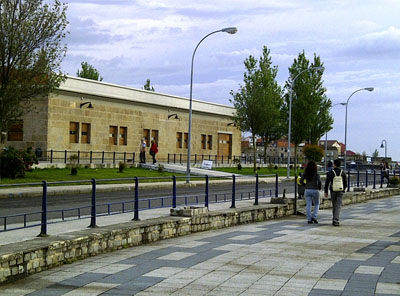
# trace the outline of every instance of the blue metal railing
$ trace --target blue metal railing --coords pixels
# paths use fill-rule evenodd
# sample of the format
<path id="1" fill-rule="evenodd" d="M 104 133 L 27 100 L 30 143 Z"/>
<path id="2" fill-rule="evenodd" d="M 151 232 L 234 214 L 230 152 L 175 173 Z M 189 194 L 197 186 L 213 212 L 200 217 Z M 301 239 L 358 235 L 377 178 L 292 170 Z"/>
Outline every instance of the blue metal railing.
<path id="1" fill-rule="evenodd" d="M 39 236 L 47 236 L 47 225 L 50 224 L 81 219 L 90 218 L 90 223 L 89 227 L 96 227 L 96 219 L 97 217 L 134 212 L 133 221 L 139 220 L 139 212 L 145 210 L 169 207 L 175 208 L 179 205 L 190 205 L 203 204 L 207 207 L 211 203 L 231 202 L 231 207 L 235 207 L 236 200 L 246 200 L 255 199 L 255 204 L 258 204 L 258 199 L 270 196 L 278 197 L 278 177 L 275 173 L 274 175 L 256 175 L 255 190 L 236 191 L 236 176 L 232 174 L 232 192 L 227 192 L 210 194 L 209 177 L 192 176 L 192 179 L 204 179 L 205 190 L 203 194 L 183 195 L 178 195 L 177 190 L 177 179 L 181 178 L 185 180 L 185 176 L 180 177 L 172 176 L 172 195 L 160 197 L 144 198 L 140 198 L 139 191 L 139 181 L 150 181 L 154 180 L 167 179 L 171 180 L 171 177 L 164 177 L 130 178 L 90 180 L 49 182 L 0 185 L 0 187 L 37 186 L 41 186 L 42 190 L 41 211 L 0 216 L 0 222 L 3 222 L 3 226 L 0 232 L 40 226 L 40 232 Z M 86 184 L 91 183 L 91 200 L 90 204 L 81 206 L 48 210 L 48 196 L 47 191 L 49 186 L 53 185 L 74 184 Z M 110 182 L 108 181 L 133 181 L 135 186 L 134 194 L 134 198 L 130 200 L 113 202 L 98 203 L 96 199 L 96 191 L 98 183 Z M 275 177 L 275 184 L 267 184 L 267 186 L 273 186 L 273 188 L 259 190 L 259 177 Z M 40 216 L 40 221 L 36 221 L 28 222 L 28 217 L 36 216 Z M 227 177 L 212 177 L 215 179 L 227 179 Z M 49 218 L 50 213 L 53 217 Z M 9 220 L 13 220 L 12 224 Z"/>

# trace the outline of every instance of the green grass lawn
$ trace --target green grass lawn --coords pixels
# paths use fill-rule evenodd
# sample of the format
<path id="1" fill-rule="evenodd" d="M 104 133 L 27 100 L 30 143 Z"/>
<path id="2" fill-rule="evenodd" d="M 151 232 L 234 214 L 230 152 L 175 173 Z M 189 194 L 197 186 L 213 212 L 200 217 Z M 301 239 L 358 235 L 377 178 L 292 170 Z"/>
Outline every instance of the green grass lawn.
<path id="1" fill-rule="evenodd" d="M 151 182 L 158 181 L 170 181 L 172 178 L 162 179 L 165 177 L 170 177 L 174 175 L 179 176 L 184 176 L 184 174 L 171 173 L 166 171 L 162 172 L 141 168 L 126 168 L 121 174 L 118 170 L 118 168 L 100 168 L 96 169 L 86 168 L 79 168 L 76 176 L 71 175 L 71 170 L 67 168 L 63 169 L 50 168 L 48 169 L 36 169 L 31 172 L 26 172 L 25 178 L 8 179 L 1 178 L 0 184 L 32 183 L 44 181 L 50 182 L 61 181 L 66 181 L 89 180 L 93 178 L 98 179 L 132 178 L 135 177 L 150 177 L 155 179 L 147 180 L 142 180 L 139 182 L 147 181 Z M 124 181 L 113 181 L 107 183 L 124 183 Z M 131 181 L 125 181 L 132 183 L 132 179 Z M 178 180 L 182 180 L 180 177 Z"/>
<path id="2" fill-rule="evenodd" d="M 227 168 L 216 168 L 217 171 L 221 171 L 228 172 L 234 174 L 250 175 L 254 175 L 253 167 L 244 167 L 240 170 L 239 171 L 237 167 L 231 167 Z M 287 168 L 283 168 L 273 169 L 275 168 L 262 167 L 261 169 L 256 172 L 260 175 L 278 174 L 280 176 L 286 176 L 287 172 Z M 297 169 L 297 174 L 301 173 L 304 171 L 302 169 Z M 291 176 L 294 176 L 294 170 L 291 170 L 290 173 Z"/>

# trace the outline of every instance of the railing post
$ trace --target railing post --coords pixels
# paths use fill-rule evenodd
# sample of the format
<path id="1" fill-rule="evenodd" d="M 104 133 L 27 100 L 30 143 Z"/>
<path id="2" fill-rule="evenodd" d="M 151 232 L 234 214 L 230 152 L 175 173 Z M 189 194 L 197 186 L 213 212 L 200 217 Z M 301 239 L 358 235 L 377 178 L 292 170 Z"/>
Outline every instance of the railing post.
<path id="1" fill-rule="evenodd" d="M 64 163 L 67 163 L 67 150 L 65 150 L 64 153 Z"/>
<path id="2" fill-rule="evenodd" d="M 359 180 L 360 174 L 359 170 L 357 170 L 357 187 L 359 187 Z"/>
<path id="3" fill-rule="evenodd" d="M 380 179 L 380 188 L 383 188 L 383 172 L 381 168 L 380 174 L 381 178 Z"/>
<path id="4" fill-rule="evenodd" d="M 132 161 L 133 165 L 135 162 L 135 152 L 133 152 Z"/>
<path id="5" fill-rule="evenodd" d="M 174 165 L 176 162 L 176 154 L 174 152 Z"/>
<path id="6" fill-rule="evenodd" d="M 169 163 L 170 154 L 168 152 L 167 161 L 168 165 Z"/>
<path id="7" fill-rule="evenodd" d="M 96 225 L 96 188 L 96 182 L 95 178 L 93 178 L 91 179 L 92 187 L 92 191 L 91 208 L 91 222 L 89 226 L 87 227 L 92 228 L 98 227 Z"/>
<path id="8" fill-rule="evenodd" d="M 124 152 L 124 165 L 126 162 L 126 152 Z"/>
<path id="9" fill-rule="evenodd" d="M 209 177 L 207 174 L 205 177 L 205 207 L 209 208 Z"/>
<path id="10" fill-rule="evenodd" d="M 376 171 L 374 168 L 373 175 L 373 189 L 376 189 Z"/>
<path id="11" fill-rule="evenodd" d="M 198 163 L 197 162 L 197 154 L 195 154 L 194 164 Z"/>
<path id="12" fill-rule="evenodd" d="M 91 150 L 90 152 L 90 164 L 92 164 L 93 157 L 93 153 Z"/>
<path id="13" fill-rule="evenodd" d="M 50 163 L 53 163 L 53 149 L 51 149 L 50 154 Z"/>
<path id="14" fill-rule="evenodd" d="M 235 186 L 236 188 L 235 184 L 236 186 L 235 181 L 235 175 L 232 175 L 232 200 L 230 209 L 231 208 L 235 208 L 235 199 L 236 191 Z"/>
<path id="15" fill-rule="evenodd" d="M 275 174 L 275 197 L 278 197 L 278 183 L 279 179 L 278 178 L 278 174 Z"/>
<path id="16" fill-rule="evenodd" d="M 101 163 L 104 164 L 104 153 L 106 152 L 102 151 L 102 158 Z"/>
<path id="17" fill-rule="evenodd" d="M 368 170 L 366 170 L 366 175 L 365 184 L 366 182 L 365 187 L 366 189 L 368 186 Z"/>
<path id="18" fill-rule="evenodd" d="M 180 164 L 182 164 L 182 154 L 180 154 Z M 190 159 L 189 162 L 190 164 Z"/>
<path id="19" fill-rule="evenodd" d="M 135 177 L 135 189 L 134 206 L 134 216 L 133 220 L 135 221 L 139 221 L 139 183 L 138 177 Z"/>
<path id="20" fill-rule="evenodd" d="M 260 175 L 256 174 L 256 179 L 255 194 L 255 200 L 254 205 L 258 205 L 258 201 L 259 197 L 258 192 L 259 194 L 259 176 Z"/>
<path id="21" fill-rule="evenodd" d="M 77 162 L 79 165 L 80 161 L 80 150 L 78 150 L 78 158 Z"/>
<path id="22" fill-rule="evenodd" d="M 116 153 L 114 150 L 113 155 L 113 165 L 115 163 L 116 157 Z"/>
<path id="23" fill-rule="evenodd" d="M 41 230 L 39 235 L 37 236 L 42 237 L 48 236 L 47 235 L 47 183 L 46 181 L 42 181 L 43 190 L 42 199 L 42 204 L 41 223 Z"/>
<path id="24" fill-rule="evenodd" d="M 297 182 L 297 178 L 298 178 L 297 174 L 295 174 L 294 179 L 295 183 L 294 186 L 295 184 L 294 190 L 295 188 L 294 193 L 294 214 L 297 215 L 297 193 L 298 189 Z"/>
<path id="25" fill-rule="evenodd" d="M 176 176 L 171 177 L 173 178 L 173 203 L 172 207 L 175 208 L 176 208 Z"/>
<path id="26" fill-rule="evenodd" d="M 222 154 L 221 158 L 222 160 L 222 164 L 224 164 L 224 156 Z"/>
<path id="27" fill-rule="evenodd" d="M 350 192 L 351 182 L 351 178 L 350 174 L 351 174 L 350 170 L 348 170 L 348 183 L 347 192 Z"/>

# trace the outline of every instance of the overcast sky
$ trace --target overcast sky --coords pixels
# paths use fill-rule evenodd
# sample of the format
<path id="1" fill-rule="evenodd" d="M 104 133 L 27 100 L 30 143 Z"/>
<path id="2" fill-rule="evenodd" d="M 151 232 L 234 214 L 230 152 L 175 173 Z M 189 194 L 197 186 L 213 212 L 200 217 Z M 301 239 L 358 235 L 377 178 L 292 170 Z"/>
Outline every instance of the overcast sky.
<path id="1" fill-rule="evenodd" d="M 193 98 L 201 100 L 230 105 L 230 91 L 238 89 L 239 84 L 243 82 L 244 59 L 251 55 L 258 58 L 264 45 L 270 48 L 273 64 L 279 66 L 278 81 L 282 87 L 288 77 L 288 68 L 300 52 L 304 50 L 308 58 L 312 59 L 314 53 L 320 56 L 325 66 L 324 81 L 328 96 L 334 104 L 346 101 L 352 92 L 360 88 L 375 87 L 374 92 L 360 91 L 352 97 L 348 106 L 348 123 L 347 142 L 349 150 L 370 155 L 377 148 L 380 156 L 384 156 L 385 150 L 380 148 L 382 139 L 386 139 L 388 156 L 400 161 L 400 135 L 398 131 L 400 106 L 400 0 L 208 0 L 194 1 L 172 0 L 68 0 L 69 35 L 67 39 L 68 51 L 61 69 L 71 75 L 75 75 L 82 61 L 87 61 L 98 69 L 105 82 L 141 88 L 148 77 L 157 92 L 189 97 L 190 69 L 191 58 L 196 45 L 207 33 L 234 25 L 239 30 L 235 35 L 217 33 L 207 38 L 198 48 L 195 59 Z M 328 138 L 344 142 L 345 107 L 338 105 L 332 109 L 335 121 Z"/>

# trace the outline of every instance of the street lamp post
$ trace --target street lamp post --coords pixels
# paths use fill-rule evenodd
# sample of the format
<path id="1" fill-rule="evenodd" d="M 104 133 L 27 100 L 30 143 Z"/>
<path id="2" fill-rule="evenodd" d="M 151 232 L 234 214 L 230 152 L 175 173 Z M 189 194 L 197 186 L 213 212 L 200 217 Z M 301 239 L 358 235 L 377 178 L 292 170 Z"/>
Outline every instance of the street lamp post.
<path id="1" fill-rule="evenodd" d="M 327 165 L 327 139 L 328 141 L 327 135 L 328 131 L 326 132 L 325 143 L 325 154 L 324 161 L 325 169 L 324 169 L 326 173 Z M 333 105 L 332 104 L 331 109 L 335 106 L 337 105 L 341 105 L 345 106 L 347 104 L 345 103 L 337 103 Z"/>
<path id="2" fill-rule="evenodd" d="M 292 97 L 293 87 L 297 78 L 303 73 L 311 70 L 322 71 L 324 68 L 321 66 L 317 66 L 319 67 L 312 67 L 304 70 L 298 73 L 292 81 L 292 83 L 289 92 L 289 118 L 288 137 L 288 152 L 287 171 L 287 179 L 289 179 L 290 175 L 290 154 L 291 146 L 290 148 L 291 138 L 291 119 L 292 101 Z"/>
<path id="3" fill-rule="evenodd" d="M 385 161 L 387 158 L 387 141 L 386 140 L 382 140 L 381 145 L 380 147 L 383 148 L 385 148 Z M 385 145 L 383 145 L 383 142 L 385 142 Z"/>
<path id="4" fill-rule="evenodd" d="M 191 72 L 190 89 L 190 93 L 189 114 L 189 120 L 188 135 L 188 139 L 187 146 L 188 144 L 187 161 L 187 167 L 186 172 L 187 178 L 186 182 L 189 183 L 190 181 L 190 168 L 191 146 L 191 139 L 192 117 L 192 100 L 193 78 L 193 69 L 195 53 L 196 53 L 197 49 L 204 39 L 205 39 L 211 35 L 220 32 L 225 32 L 230 34 L 234 34 L 238 31 L 236 27 L 227 27 L 229 28 L 224 28 L 220 30 L 215 31 L 208 34 L 200 40 L 195 48 L 192 56 L 191 65 Z"/>
<path id="5" fill-rule="evenodd" d="M 344 171 L 346 171 L 347 165 L 347 116 L 348 104 L 351 97 L 357 92 L 365 90 L 371 92 L 375 89 L 372 87 L 368 87 L 366 88 L 362 88 L 355 91 L 351 94 L 347 100 L 346 104 L 345 102 L 346 107 L 345 118 L 345 145 L 344 162 Z"/>

